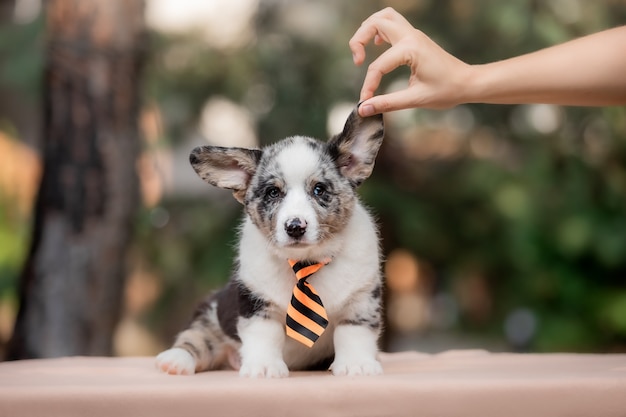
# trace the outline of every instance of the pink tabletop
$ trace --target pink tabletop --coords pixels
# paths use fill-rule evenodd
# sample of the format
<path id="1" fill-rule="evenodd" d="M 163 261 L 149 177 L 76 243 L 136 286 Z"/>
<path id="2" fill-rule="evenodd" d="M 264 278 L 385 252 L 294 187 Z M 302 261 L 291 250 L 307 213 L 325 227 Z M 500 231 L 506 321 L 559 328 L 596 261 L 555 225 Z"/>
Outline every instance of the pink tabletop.
<path id="1" fill-rule="evenodd" d="M 155 369 L 153 358 L 98 358 L 77 357 L 0 363 L 0 417 L 29 416 L 144 416 L 148 417 L 169 416 L 317 416 L 465 416 L 496 417 L 579 416 L 583 417 L 626 416 L 626 354 L 598 355 L 566 354 L 530 354 L 488 353 L 484 351 L 452 351 L 434 355 L 411 352 L 381 355 L 385 375 L 373 377 L 335 377 L 327 372 L 295 372 L 284 380 L 241 379 L 235 371 L 206 372 L 190 376 L 173 376 L 161 374 Z"/>

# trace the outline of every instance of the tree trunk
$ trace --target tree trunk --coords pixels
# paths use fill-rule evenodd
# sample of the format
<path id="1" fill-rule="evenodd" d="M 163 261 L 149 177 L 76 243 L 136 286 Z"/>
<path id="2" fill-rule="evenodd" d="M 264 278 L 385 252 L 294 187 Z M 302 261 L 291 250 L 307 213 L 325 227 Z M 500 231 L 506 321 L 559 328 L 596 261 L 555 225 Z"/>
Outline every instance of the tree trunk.
<path id="1" fill-rule="evenodd" d="M 110 355 L 112 351 L 112 335 L 120 314 L 125 271 L 125 262 L 138 200 L 138 181 L 135 164 L 139 149 L 138 127 L 139 81 L 143 33 L 143 2 L 139 0 L 49 0 L 44 2 L 47 22 L 46 66 L 44 76 L 43 175 L 36 204 L 31 248 L 20 278 L 20 306 L 13 336 L 9 344 L 7 359 L 53 357 L 71 355 Z"/>

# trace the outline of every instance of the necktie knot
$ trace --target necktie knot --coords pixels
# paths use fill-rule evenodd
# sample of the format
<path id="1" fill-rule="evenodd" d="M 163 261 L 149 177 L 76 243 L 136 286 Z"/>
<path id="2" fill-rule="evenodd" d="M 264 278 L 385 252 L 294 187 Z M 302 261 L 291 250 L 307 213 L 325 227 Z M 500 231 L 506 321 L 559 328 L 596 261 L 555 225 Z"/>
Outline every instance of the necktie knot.
<path id="1" fill-rule="evenodd" d="M 325 261 L 319 262 L 303 261 L 290 260 L 288 261 L 298 280 L 305 279 L 312 275 L 329 262 Z"/>
<path id="2" fill-rule="evenodd" d="M 320 298 L 313 286 L 305 280 L 330 261 L 316 262 L 288 260 L 295 274 L 297 282 L 294 287 L 290 303 L 287 309 L 286 326 L 286 334 L 290 337 L 311 348 L 325 330 L 328 325 L 328 319 L 326 311 Z"/>

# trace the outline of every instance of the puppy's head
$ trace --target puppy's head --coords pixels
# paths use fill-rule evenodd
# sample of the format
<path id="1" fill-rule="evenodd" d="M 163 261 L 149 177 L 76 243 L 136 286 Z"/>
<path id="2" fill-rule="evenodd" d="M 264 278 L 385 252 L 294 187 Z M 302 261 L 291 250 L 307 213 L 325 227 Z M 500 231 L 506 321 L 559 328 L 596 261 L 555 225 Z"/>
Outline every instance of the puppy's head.
<path id="1" fill-rule="evenodd" d="M 320 244 L 330 239 L 346 225 L 354 209 L 356 197 L 355 189 L 372 173 L 376 156 L 383 139 L 383 120 L 381 115 L 361 119 L 355 108 L 349 117 L 342 132 L 324 143 L 308 137 L 296 136 L 285 139 L 262 150 L 206 146 L 195 148 L 190 155 L 191 165 L 201 178 L 212 185 L 232 190 L 236 199 L 244 205 L 246 213 L 273 246 L 281 248 L 304 248 Z"/>

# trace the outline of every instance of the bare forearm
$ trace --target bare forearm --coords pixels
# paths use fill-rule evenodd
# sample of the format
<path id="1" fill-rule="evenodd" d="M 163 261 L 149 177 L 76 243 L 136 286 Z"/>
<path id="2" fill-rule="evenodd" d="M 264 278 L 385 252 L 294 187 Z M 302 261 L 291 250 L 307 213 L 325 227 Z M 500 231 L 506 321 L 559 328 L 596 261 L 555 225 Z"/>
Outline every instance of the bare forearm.
<path id="1" fill-rule="evenodd" d="M 532 53 L 501 61 L 482 65 L 474 65 L 468 73 L 467 90 L 459 96 L 460 102 L 504 103 L 548 103 L 566 105 L 582 105 L 586 106 L 626 104 L 626 26 L 601 32 Z"/>

